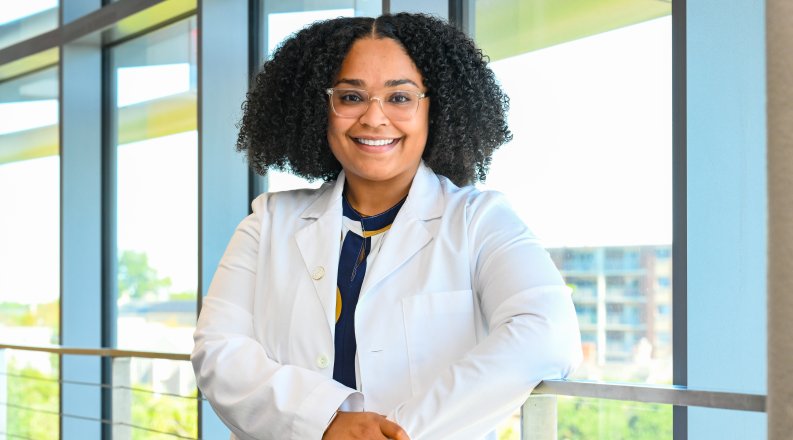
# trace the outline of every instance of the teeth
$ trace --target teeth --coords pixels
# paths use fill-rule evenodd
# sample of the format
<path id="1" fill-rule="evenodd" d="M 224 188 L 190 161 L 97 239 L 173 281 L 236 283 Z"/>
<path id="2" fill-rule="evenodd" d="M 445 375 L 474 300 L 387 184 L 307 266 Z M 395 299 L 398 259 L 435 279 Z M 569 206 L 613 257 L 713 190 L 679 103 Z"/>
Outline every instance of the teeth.
<path id="1" fill-rule="evenodd" d="M 366 145 L 375 146 L 382 146 L 387 145 L 392 143 L 396 140 L 394 139 L 378 139 L 380 140 L 368 139 L 356 138 L 356 141 Z"/>

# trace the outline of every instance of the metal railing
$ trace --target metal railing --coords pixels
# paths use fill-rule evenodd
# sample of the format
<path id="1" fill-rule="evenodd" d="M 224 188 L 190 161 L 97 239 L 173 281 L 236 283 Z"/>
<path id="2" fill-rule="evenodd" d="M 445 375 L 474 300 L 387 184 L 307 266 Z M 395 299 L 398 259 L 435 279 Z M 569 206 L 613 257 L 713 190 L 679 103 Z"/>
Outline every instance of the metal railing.
<path id="1" fill-rule="evenodd" d="M 52 345 L 34 346 L 7 344 L 0 344 L 0 408 L 2 408 L 0 419 L 0 439 L 33 439 L 23 432 L 10 432 L 5 408 L 21 413 L 30 412 L 59 418 L 60 420 L 69 419 L 100 425 L 109 426 L 114 440 L 130 440 L 134 431 L 144 431 L 159 438 L 198 440 L 198 435 L 185 433 L 184 431 L 197 431 L 197 426 L 181 427 L 181 429 L 161 429 L 133 419 L 133 406 L 143 401 L 157 400 L 161 402 L 165 399 L 195 401 L 186 405 L 194 409 L 196 416 L 198 406 L 203 399 L 198 393 L 187 393 L 171 392 L 150 388 L 133 383 L 132 376 L 133 366 L 131 360 L 138 359 L 154 361 L 174 361 L 189 362 L 189 354 L 184 354 L 98 348 L 87 348 L 65 347 Z M 90 356 L 112 359 L 112 374 L 110 383 L 100 383 L 65 379 L 61 377 L 44 377 L 8 372 L 6 365 L 6 350 L 46 353 L 61 356 L 67 355 Z M 58 408 L 50 408 L 23 402 L 11 401 L 9 379 L 17 381 L 36 381 L 51 384 L 53 388 L 66 386 L 84 389 L 109 390 L 112 392 L 112 413 L 109 418 L 66 412 Z"/>
<path id="2" fill-rule="evenodd" d="M 526 440 L 555 440 L 557 433 L 557 396 L 603 399 L 631 402 L 662 404 L 690 407 L 702 407 L 757 412 L 766 412 L 766 395 L 692 389 L 676 385 L 657 385 L 569 380 L 547 380 L 539 384 L 521 409 L 521 439 Z M 0 390 L 6 389 L 6 377 L 16 377 L 6 372 L 3 354 L 5 349 L 48 353 L 60 355 L 76 355 L 95 356 L 114 359 L 112 384 L 84 384 L 113 389 L 113 420 L 93 419 L 99 423 L 113 425 L 113 440 L 123 440 L 131 438 L 131 429 L 141 429 L 180 438 L 193 439 L 197 438 L 159 431 L 131 423 L 132 392 L 156 392 L 134 387 L 130 385 L 130 358 L 181 361 L 189 361 L 189 354 L 164 353 L 100 348 L 80 348 L 56 346 L 31 346 L 7 344 L 0 344 Z M 82 417 L 53 411 L 30 408 L 22 408 L 49 413 L 62 417 Z M 4 395 L 0 395 L 0 406 L 20 407 L 13 402 L 7 402 Z M 173 397 L 202 400 L 200 396 L 189 396 L 174 394 Z M 6 433 L 0 418 L 0 439 Z M 66 380 L 51 380 L 62 384 L 73 383 Z M 25 438 L 8 435 L 8 438 Z"/>

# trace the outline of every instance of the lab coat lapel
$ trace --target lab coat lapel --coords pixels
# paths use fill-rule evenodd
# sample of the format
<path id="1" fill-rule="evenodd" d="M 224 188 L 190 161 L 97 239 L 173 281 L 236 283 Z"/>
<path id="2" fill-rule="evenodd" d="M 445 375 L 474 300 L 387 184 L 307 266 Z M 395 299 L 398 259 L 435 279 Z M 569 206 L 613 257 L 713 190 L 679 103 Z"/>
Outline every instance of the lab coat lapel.
<path id="1" fill-rule="evenodd" d="M 311 221 L 308 225 L 299 230 L 295 234 L 295 239 L 308 275 L 312 280 L 318 299 L 323 307 L 329 328 L 332 335 L 335 325 L 336 291 L 336 276 L 339 256 L 341 227 L 342 209 L 341 199 L 344 186 L 344 173 L 342 172 L 334 185 L 329 185 L 305 211 L 301 214 L 301 218 Z"/>
<path id="2" fill-rule="evenodd" d="M 412 183 L 407 199 L 397 215 L 383 242 L 382 246 L 374 263 L 367 271 L 361 290 L 362 300 L 369 289 L 373 288 L 400 267 L 433 239 L 432 235 L 425 225 L 425 221 L 440 217 L 444 208 L 444 200 L 438 177 L 422 161 Z"/>

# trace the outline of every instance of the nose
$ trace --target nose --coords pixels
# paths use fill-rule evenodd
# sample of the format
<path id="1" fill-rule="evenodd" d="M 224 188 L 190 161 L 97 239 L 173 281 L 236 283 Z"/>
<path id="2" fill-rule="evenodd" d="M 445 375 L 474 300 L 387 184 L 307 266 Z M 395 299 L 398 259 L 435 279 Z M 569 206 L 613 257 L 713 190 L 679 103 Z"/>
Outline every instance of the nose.
<path id="1" fill-rule="evenodd" d="M 376 126 L 386 125 L 390 122 L 389 118 L 385 114 L 381 98 L 373 97 L 369 99 L 369 106 L 359 119 L 359 122 L 364 125 L 375 127 Z M 372 101 L 377 101 L 379 105 L 374 105 Z"/>

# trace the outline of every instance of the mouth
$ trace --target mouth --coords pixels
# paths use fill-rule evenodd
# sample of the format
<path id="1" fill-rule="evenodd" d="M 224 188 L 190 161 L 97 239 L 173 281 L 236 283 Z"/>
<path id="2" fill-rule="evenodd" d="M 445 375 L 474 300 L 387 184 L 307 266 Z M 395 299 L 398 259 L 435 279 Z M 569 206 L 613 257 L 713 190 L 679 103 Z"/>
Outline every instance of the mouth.
<path id="1" fill-rule="evenodd" d="M 402 138 L 389 138 L 373 139 L 353 137 L 352 139 L 357 143 L 367 146 L 372 147 L 381 147 L 390 146 L 395 144 Z"/>

